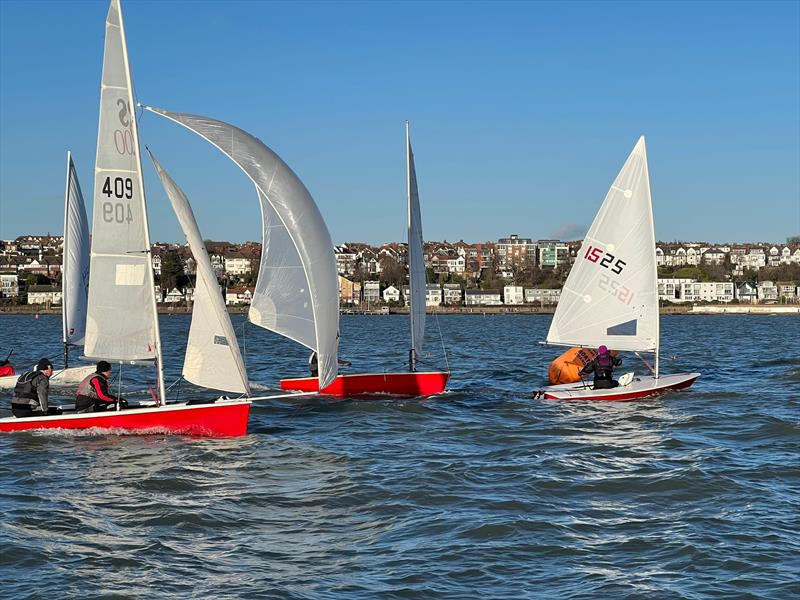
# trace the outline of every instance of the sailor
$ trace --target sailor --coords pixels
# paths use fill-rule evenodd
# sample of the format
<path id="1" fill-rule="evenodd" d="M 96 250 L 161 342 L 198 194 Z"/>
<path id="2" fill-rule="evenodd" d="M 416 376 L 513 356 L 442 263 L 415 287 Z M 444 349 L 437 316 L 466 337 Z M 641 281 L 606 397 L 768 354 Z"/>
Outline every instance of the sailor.
<path id="1" fill-rule="evenodd" d="M 593 389 L 608 389 L 617 387 L 620 383 L 612 378 L 613 368 L 622 364 L 622 360 L 618 358 L 613 357 L 605 345 L 600 345 L 597 350 L 597 355 L 594 359 L 581 369 L 580 374 L 584 375 L 594 371 L 594 382 Z"/>
<path id="2" fill-rule="evenodd" d="M 25 417 L 44 416 L 50 414 L 60 414 L 60 409 L 49 409 L 48 405 L 49 393 L 49 379 L 53 374 L 53 364 L 49 359 L 43 358 L 37 363 L 35 370 L 25 373 L 19 377 L 13 392 L 11 408 L 14 415 L 20 418 Z"/>
<path id="3" fill-rule="evenodd" d="M 97 363 L 96 372 L 89 375 L 78 386 L 75 405 L 76 412 L 81 413 L 106 411 L 110 408 L 116 409 L 118 404 L 120 409 L 128 408 L 127 400 L 113 395 L 109 392 L 108 381 L 111 375 L 112 369 L 109 362 L 102 360 Z"/>
<path id="4" fill-rule="evenodd" d="M 317 355 L 316 351 L 312 351 L 308 362 L 309 366 L 309 370 L 312 377 L 318 377 L 318 362 Z"/>

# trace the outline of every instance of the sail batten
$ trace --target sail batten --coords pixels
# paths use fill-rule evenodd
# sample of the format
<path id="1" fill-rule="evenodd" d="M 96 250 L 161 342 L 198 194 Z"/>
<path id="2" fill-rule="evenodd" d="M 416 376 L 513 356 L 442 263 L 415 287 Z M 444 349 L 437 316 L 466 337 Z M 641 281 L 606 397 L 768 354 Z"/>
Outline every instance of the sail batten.
<path id="1" fill-rule="evenodd" d="M 547 336 L 547 343 L 563 345 L 596 347 L 602 344 L 617 350 L 634 351 L 657 351 L 659 342 L 657 278 L 652 208 L 645 142 L 643 137 L 638 141 L 609 190 L 586 236 L 568 277 Z"/>
<path id="2" fill-rule="evenodd" d="M 150 107 L 144 108 L 186 127 L 216 147 L 238 165 L 255 184 L 261 205 L 263 230 L 264 234 L 261 267 L 249 315 L 252 322 L 302 343 L 318 353 L 319 389 L 327 387 L 337 376 L 338 326 L 338 282 L 331 238 L 316 204 L 302 182 L 277 154 L 252 135 L 234 126 L 211 118 L 183 113 L 174 113 Z M 286 269 L 287 266 L 302 266 L 303 276 L 298 269 Z M 313 322 L 313 329 L 306 326 Z"/>

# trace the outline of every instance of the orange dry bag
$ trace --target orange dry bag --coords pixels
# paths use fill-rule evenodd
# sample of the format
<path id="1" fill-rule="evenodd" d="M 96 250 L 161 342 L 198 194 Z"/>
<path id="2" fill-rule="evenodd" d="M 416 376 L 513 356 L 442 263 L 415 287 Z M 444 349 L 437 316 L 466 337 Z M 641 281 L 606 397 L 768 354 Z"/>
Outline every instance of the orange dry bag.
<path id="1" fill-rule="evenodd" d="M 551 385 L 571 383 L 580 381 L 579 371 L 597 356 L 597 351 L 589 348 L 581 348 L 575 347 L 568 350 L 552 362 L 548 369 L 548 376 Z"/>

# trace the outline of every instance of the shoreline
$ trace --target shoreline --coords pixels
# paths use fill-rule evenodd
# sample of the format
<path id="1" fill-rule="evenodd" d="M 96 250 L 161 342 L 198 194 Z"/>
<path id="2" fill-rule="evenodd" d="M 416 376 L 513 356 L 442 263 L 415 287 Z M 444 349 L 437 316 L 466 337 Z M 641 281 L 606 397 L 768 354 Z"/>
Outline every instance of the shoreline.
<path id="1" fill-rule="evenodd" d="M 800 315 L 800 305 L 728 304 L 716 304 L 712 305 L 676 305 L 660 307 L 660 314 L 709 315 L 735 314 L 772 315 Z M 504 314 L 519 315 L 533 314 L 552 315 L 555 311 L 555 306 L 547 307 L 525 306 L 460 307 L 440 307 L 428 309 L 427 313 L 440 315 L 457 314 L 491 315 Z M 45 308 L 38 305 L 23 305 L 19 306 L 0 306 L 0 315 L 61 315 L 61 307 Z M 340 315 L 348 314 L 377 316 L 408 315 L 409 311 L 406 307 L 389 307 L 388 313 L 380 310 L 350 309 L 341 309 Z M 169 306 L 159 305 L 157 310 L 159 315 L 182 314 L 191 314 L 191 308 L 184 306 Z M 247 314 L 249 305 L 228 306 L 228 314 Z"/>

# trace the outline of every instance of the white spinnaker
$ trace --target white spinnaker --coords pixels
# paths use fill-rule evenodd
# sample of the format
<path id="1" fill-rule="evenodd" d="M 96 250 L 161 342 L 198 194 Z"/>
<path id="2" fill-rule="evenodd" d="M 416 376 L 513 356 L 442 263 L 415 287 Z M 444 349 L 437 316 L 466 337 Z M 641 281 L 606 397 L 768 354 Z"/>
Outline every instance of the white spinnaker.
<path id="1" fill-rule="evenodd" d="M 594 347 L 605 345 L 612 349 L 630 351 L 657 351 L 659 339 L 657 277 L 654 230 L 645 141 L 641 136 L 610 189 L 586 236 L 565 284 L 547 338 L 547 343 Z"/>
<path id="2" fill-rule="evenodd" d="M 421 219 L 421 214 L 413 154 L 410 139 L 410 126 L 406 122 L 407 160 L 408 239 L 409 267 L 409 282 L 411 333 L 411 345 L 416 357 L 421 357 L 424 343 L 427 287 L 423 253 L 423 241 Z"/>
<path id="3" fill-rule="evenodd" d="M 131 78 L 119 0 L 111 0 L 106 20 L 104 57 L 101 89 L 95 179 L 89 291 L 85 342 L 85 356 L 112 361 L 127 361 L 153 359 L 157 360 L 160 399 L 165 395 L 160 354 L 160 343 L 146 206 L 140 160 L 137 124 L 132 109 L 134 105 Z"/>
<path id="4" fill-rule="evenodd" d="M 257 323 L 315 350 L 318 356 L 320 390 L 326 387 L 335 379 L 338 372 L 338 282 L 332 240 L 318 208 L 302 182 L 277 154 L 252 135 L 234 126 L 211 118 L 183 113 L 174 113 L 146 106 L 150 110 L 186 127 L 211 143 L 237 164 L 256 185 L 262 205 L 266 199 L 270 208 L 262 208 L 265 229 L 270 226 L 270 234 L 277 240 L 274 245 L 282 250 L 267 254 L 268 264 L 271 254 L 281 257 L 269 278 L 278 277 L 280 286 L 267 283 L 256 289 Z M 282 280 L 277 274 L 282 267 L 299 274 L 294 259 L 282 234 L 271 226 L 276 224 L 270 209 L 283 225 L 304 270 L 304 279 L 291 275 Z M 310 306 L 314 330 L 313 337 L 307 320 L 306 303 Z M 263 253 L 261 272 L 265 272 Z M 304 308 L 298 317 L 299 306 Z M 276 293 L 268 295 L 269 290 Z"/>
<path id="5" fill-rule="evenodd" d="M 83 345 L 85 335 L 89 273 L 89 229 L 83 196 L 70 152 L 67 152 L 67 170 L 65 200 L 64 239 L 62 275 L 62 310 L 63 340 L 64 344 Z"/>
<path id="6" fill-rule="evenodd" d="M 190 204 L 184 193 L 148 150 L 153 163 L 187 240 L 197 267 L 197 275 L 191 323 L 183 369 L 183 378 L 197 385 L 224 391 L 249 394 L 249 386 L 246 371 L 235 334 L 217 280 Z"/>

